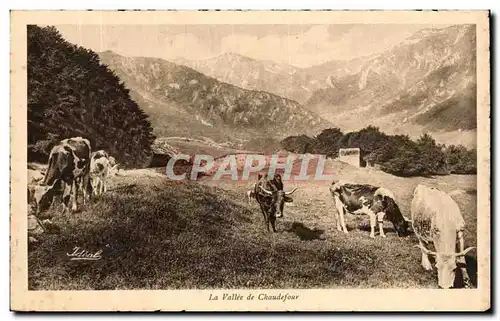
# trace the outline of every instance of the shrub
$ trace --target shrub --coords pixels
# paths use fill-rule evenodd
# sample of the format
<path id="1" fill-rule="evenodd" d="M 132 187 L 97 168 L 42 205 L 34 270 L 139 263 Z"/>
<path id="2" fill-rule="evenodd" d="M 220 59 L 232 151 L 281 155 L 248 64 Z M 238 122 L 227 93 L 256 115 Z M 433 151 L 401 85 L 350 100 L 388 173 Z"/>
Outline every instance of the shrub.
<path id="1" fill-rule="evenodd" d="M 438 144 L 429 134 L 425 134 L 415 141 L 411 140 L 408 135 L 388 135 L 382 132 L 377 127 L 370 126 L 355 132 L 342 133 L 337 127 L 323 130 L 319 135 L 313 138 L 304 135 L 287 137 L 282 142 L 283 148 L 291 152 L 302 153 L 308 152 L 326 155 L 330 157 L 338 157 L 338 148 L 351 148 L 356 147 L 361 149 L 362 165 L 364 161 L 373 164 L 379 164 L 383 171 L 399 176 L 424 176 L 450 174 L 476 174 L 476 150 L 468 150 L 462 146 L 447 146 Z"/>

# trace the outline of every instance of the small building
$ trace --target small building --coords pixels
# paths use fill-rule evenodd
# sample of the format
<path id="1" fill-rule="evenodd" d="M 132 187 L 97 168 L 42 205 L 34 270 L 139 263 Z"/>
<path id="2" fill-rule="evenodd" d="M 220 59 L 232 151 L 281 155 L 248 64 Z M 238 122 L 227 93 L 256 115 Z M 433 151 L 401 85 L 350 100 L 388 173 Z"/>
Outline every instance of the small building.
<path id="1" fill-rule="evenodd" d="M 343 162 L 350 164 L 357 167 L 361 167 L 361 153 L 360 148 L 340 148 L 339 151 L 338 156 L 339 154 L 338 159 Z"/>

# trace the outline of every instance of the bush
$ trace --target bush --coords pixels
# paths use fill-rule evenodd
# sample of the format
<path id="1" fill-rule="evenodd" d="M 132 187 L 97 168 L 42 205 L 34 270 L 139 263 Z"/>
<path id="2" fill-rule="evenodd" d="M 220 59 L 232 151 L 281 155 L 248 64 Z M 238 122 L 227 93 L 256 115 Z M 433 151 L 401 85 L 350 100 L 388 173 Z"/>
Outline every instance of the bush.
<path id="1" fill-rule="evenodd" d="M 32 25 L 27 27 L 28 57 L 28 161 L 46 162 L 50 148 L 60 140 L 71 137 L 81 136 L 90 140 L 93 150 L 105 149 L 122 164 L 128 167 L 145 166 L 151 156 L 151 145 L 155 138 L 152 132 L 152 128 L 147 116 L 130 97 L 129 92 L 117 76 L 104 65 L 100 64 L 98 56 L 95 52 L 72 44 L 64 40 L 58 31 L 53 27 L 40 27 Z"/>
<path id="2" fill-rule="evenodd" d="M 476 150 L 468 150 L 464 147 L 460 145 L 459 146 L 451 145 L 446 148 L 445 153 L 449 169 L 451 173 L 456 174 L 477 174 L 477 154 Z"/>
<path id="3" fill-rule="evenodd" d="M 468 150 L 462 146 L 451 146 L 439 145 L 429 134 L 425 134 L 415 141 L 411 140 L 408 135 L 388 135 L 380 131 L 377 127 L 370 126 L 359 131 L 343 133 L 337 128 L 324 129 L 319 135 L 313 138 L 304 135 L 287 137 L 282 142 L 283 148 L 289 151 L 299 153 L 313 153 L 322 154 L 332 157 L 338 157 L 338 148 L 361 148 L 362 163 L 367 162 L 373 165 L 378 163 L 383 171 L 399 176 L 421 176 L 453 174 L 476 174 L 476 150 Z"/>

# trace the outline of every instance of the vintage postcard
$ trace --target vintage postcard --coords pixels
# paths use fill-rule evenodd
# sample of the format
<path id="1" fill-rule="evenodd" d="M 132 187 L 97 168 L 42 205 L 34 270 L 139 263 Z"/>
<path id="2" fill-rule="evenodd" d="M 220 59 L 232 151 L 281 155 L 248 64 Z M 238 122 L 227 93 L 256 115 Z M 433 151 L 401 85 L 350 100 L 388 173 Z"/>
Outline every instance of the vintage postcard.
<path id="1" fill-rule="evenodd" d="M 11 310 L 20 311 L 487 311 L 490 307 L 490 98 L 489 11 L 11 11 Z"/>

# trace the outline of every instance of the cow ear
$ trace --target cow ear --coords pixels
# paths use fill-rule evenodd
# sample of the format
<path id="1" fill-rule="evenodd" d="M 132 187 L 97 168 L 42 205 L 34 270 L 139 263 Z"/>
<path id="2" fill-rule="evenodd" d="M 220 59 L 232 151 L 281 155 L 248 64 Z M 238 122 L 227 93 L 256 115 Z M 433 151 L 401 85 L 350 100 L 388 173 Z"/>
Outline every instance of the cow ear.
<path id="1" fill-rule="evenodd" d="M 284 195 L 286 196 L 284 198 L 285 202 L 293 202 L 293 198 L 289 196 Z"/>

